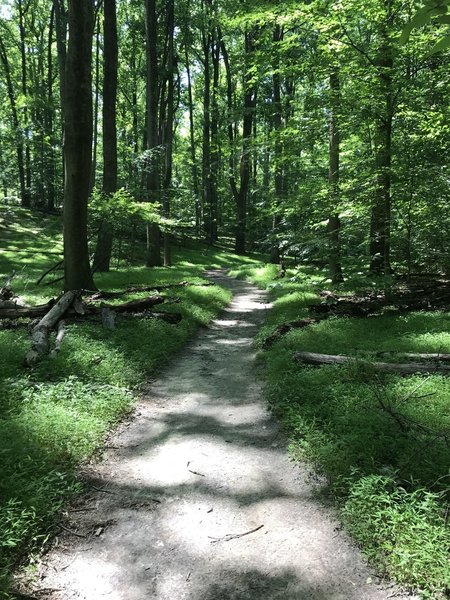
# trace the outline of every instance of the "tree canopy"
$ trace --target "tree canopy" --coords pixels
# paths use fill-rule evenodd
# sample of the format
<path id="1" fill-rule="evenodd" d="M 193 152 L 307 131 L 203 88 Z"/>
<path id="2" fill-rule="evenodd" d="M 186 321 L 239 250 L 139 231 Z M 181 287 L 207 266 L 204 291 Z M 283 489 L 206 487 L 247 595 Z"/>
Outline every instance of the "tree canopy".
<path id="1" fill-rule="evenodd" d="M 262 251 L 275 263 L 285 256 L 329 264 L 331 277 L 338 281 L 350 263 L 377 276 L 393 273 L 448 269 L 449 214 L 448 157 L 449 153 L 448 0 L 430 0 L 418 9 L 415 1 L 371 0 L 362 4 L 353 0 L 319 0 L 283 3 L 236 0 L 192 0 L 162 1 L 113 0 L 95 3 L 91 22 L 86 23 L 92 52 L 85 58 L 93 92 L 92 134 L 86 142 L 91 149 L 88 186 L 90 250 L 95 253 L 94 270 L 107 270 L 120 241 L 147 235 L 147 265 L 170 264 L 171 237 L 182 229 L 213 244 L 220 238 L 233 238 L 237 252 Z M 67 203 L 67 156 L 63 157 L 63 141 L 69 134 L 71 59 L 70 5 L 63 0 L 12 0 L 4 4 L 0 20 L 0 122 L 2 190 L 5 199 L 18 198 L 22 205 L 56 210 Z M 120 189 L 134 216 L 140 212 L 132 207 L 149 203 L 141 218 L 120 218 L 110 199 Z M 75 218 L 69 223 L 66 238 L 77 224 Z M 80 80 L 75 85 L 80 92 L 86 88 Z"/>

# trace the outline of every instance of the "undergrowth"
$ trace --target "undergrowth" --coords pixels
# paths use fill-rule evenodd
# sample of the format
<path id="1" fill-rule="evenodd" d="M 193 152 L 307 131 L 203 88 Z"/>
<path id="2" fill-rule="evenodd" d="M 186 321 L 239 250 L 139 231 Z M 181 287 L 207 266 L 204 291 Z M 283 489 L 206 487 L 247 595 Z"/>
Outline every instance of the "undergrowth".
<path id="1" fill-rule="evenodd" d="M 117 316 L 115 329 L 111 332 L 92 322 L 68 323 L 61 351 L 53 358 L 47 358 L 31 369 L 24 369 L 24 357 L 31 344 L 26 327 L 0 331 L 0 545 L 0 598 L 8 598 L 8 586 L 12 572 L 23 559 L 41 548 L 58 524 L 63 503 L 81 488 L 76 475 L 77 468 L 100 448 L 106 432 L 130 410 L 141 385 L 165 365 L 175 352 L 183 346 L 198 326 L 205 326 L 229 302 L 229 292 L 217 286 L 174 287 L 164 292 L 167 301 L 157 309 L 181 313 L 183 318 L 176 326 L 157 319 Z M 60 259 L 61 246 L 60 219 L 15 208 L 0 217 L 0 227 L 5 244 L 0 253 L 0 279 L 4 279 L 15 270 L 16 274 L 12 281 L 13 289 L 27 301 L 36 304 L 60 293 L 61 283 L 44 286 L 35 285 L 41 274 Z M 122 270 L 96 276 L 96 284 L 102 290 L 121 290 L 131 285 L 156 285 L 188 281 L 195 284 L 204 282 L 203 269 L 242 264 L 243 259 L 224 249 L 191 244 L 174 248 L 174 267 L 150 269 L 130 264 Z M 121 297 L 121 302 L 143 296 L 142 292 Z M 257 263 L 253 258 L 247 258 L 248 264 Z M 58 271 L 46 279 L 62 274 Z"/>
<path id="2" fill-rule="evenodd" d="M 392 375 L 381 375 L 369 367 L 376 351 L 394 351 L 390 360 L 396 361 L 395 352 L 450 352 L 450 314 L 439 312 L 417 312 L 404 315 L 367 318 L 331 318 L 303 329 L 291 330 L 264 353 L 267 369 L 266 393 L 273 410 L 283 422 L 289 435 L 291 455 L 296 459 L 307 460 L 328 479 L 330 492 L 337 502 L 343 521 L 371 562 L 384 574 L 411 589 L 419 590 L 423 597 L 435 599 L 450 596 L 450 531 L 448 525 L 450 494 L 450 390 L 448 378 L 438 375 L 400 377 Z M 260 344 L 279 324 L 308 316 L 308 305 L 319 302 L 318 290 L 333 288 L 320 271 L 311 269 L 289 270 L 285 279 L 277 280 L 277 267 L 273 265 L 246 265 L 234 271 L 235 276 L 245 277 L 269 290 L 275 305 L 258 337 Z M 334 354 L 347 354 L 357 357 L 354 363 L 342 366 L 305 367 L 292 361 L 295 350 Z M 343 287 L 351 293 L 353 282 L 348 282 Z M 356 281 L 354 286 L 362 290 L 364 282 Z"/>

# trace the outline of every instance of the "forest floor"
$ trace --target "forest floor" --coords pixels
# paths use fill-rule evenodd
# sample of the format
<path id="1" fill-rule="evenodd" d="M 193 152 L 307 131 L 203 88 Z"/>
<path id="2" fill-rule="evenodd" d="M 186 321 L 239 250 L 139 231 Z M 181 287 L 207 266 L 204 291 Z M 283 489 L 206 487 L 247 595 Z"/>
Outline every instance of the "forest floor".
<path id="1" fill-rule="evenodd" d="M 289 462 L 285 438 L 262 398 L 261 374 L 252 340 L 263 323 L 269 306 L 266 294 L 249 283 L 227 277 L 219 270 L 210 274 L 210 278 L 233 293 L 233 303 L 209 327 L 201 330 L 157 381 L 150 382 L 131 419 L 123 423 L 109 442 L 102 461 L 84 470 L 88 493 L 68 510 L 64 528 L 41 563 L 32 593 L 37 597 L 54 599 L 169 600 L 289 600 L 385 600 L 392 597 L 406 598 L 396 587 L 379 580 L 366 566 L 354 544 L 346 537 L 333 513 L 320 499 L 321 481 L 311 475 L 306 468 Z"/>

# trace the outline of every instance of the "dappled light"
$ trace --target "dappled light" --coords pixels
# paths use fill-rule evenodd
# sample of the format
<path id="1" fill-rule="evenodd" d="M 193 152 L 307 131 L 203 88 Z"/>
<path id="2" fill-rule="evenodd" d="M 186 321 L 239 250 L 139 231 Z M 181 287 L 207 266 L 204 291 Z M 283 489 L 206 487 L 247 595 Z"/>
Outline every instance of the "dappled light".
<path id="1" fill-rule="evenodd" d="M 115 599 L 140 600 L 148 594 L 161 600 L 176 597 L 191 600 L 221 598 L 295 598 L 359 600 L 362 596 L 381 600 L 385 594 L 371 583 L 355 549 L 336 533 L 337 524 L 327 510 L 314 501 L 315 489 L 305 481 L 307 472 L 290 464 L 285 455 L 285 438 L 261 401 L 261 389 L 256 376 L 253 338 L 247 336 L 250 325 L 256 332 L 264 317 L 265 296 L 245 283 L 219 278 L 220 283 L 237 291 L 230 308 L 198 335 L 162 378 L 149 384 L 138 408 L 138 419 L 125 423 L 111 440 L 100 465 L 86 469 L 86 496 L 69 514 L 67 527 L 79 536 L 63 535 L 58 546 L 43 561 L 41 576 L 45 586 L 65 589 L 87 599 L 105 596 Z"/>

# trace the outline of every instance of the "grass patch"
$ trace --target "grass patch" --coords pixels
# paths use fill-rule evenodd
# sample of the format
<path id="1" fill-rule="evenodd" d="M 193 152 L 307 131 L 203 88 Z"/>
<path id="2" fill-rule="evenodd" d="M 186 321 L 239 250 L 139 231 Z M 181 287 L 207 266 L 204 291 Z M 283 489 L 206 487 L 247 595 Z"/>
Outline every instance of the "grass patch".
<path id="1" fill-rule="evenodd" d="M 447 522 L 450 497 L 450 379 L 437 375 L 401 377 L 376 373 L 369 367 L 375 352 L 387 350 L 402 352 L 450 352 L 450 313 L 418 312 L 405 315 L 359 319 L 334 317 L 303 329 L 292 330 L 264 354 L 267 367 L 266 393 L 273 410 L 282 419 L 290 438 L 290 450 L 295 459 L 306 459 L 328 478 L 330 491 L 339 505 L 343 520 L 368 557 L 380 571 L 404 585 L 421 591 L 424 597 L 435 598 L 446 597 L 450 592 L 450 533 Z M 270 290 L 275 305 L 258 339 L 261 343 L 279 324 L 308 316 L 308 304 L 319 301 L 318 289 L 330 289 L 330 283 L 317 271 L 288 272 L 285 280 L 275 280 L 276 270 L 273 265 L 243 266 L 237 273 Z M 295 350 L 334 354 L 348 354 L 360 358 L 353 365 L 315 367 L 299 366 L 291 360 Z M 348 281 L 344 287 L 350 292 L 360 288 L 360 281 L 352 288 Z M 397 361 L 395 355 L 382 359 Z"/>
<path id="2" fill-rule="evenodd" d="M 61 351 L 55 358 L 46 358 L 32 369 L 24 370 L 23 363 L 31 342 L 26 328 L 0 331 L 0 480 L 0 598 L 6 598 L 11 573 L 25 556 L 42 547 L 58 519 L 64 502 L 81 488 L 76 476 L 77 467 L 101 446 L 106 432 L 129 411 L 141 385 L 152 375 L 158 372 L 192 335 L 197 328 L 208 324 L 229 302 L 231 293 L 217 286 L 175 287 L 163 292 L 168 301 L 157 309 L 182 313 L 180 324 L 172 325 L 160 320 L 117 315 L 115 329 L 111 332 L 92 322 L 69 323 Z M 60 284 L 48 287 L 37 286 L 36 282 L 42 273 L 60 259 L 61 243 L 61 223 L 58 217 L 33 213 L 17 207 L 4 209 L 0 221 L 0 233 L 6 242 L 0 253 L 0 280 L 16 270 L 12 288 L 30 303 L 42 303 L 60 292 Z M 122 270 L 96 276 L 97 287 L 106 290 L 121 290 L 130 285 L 164 285 L 187 280 L 195 284 L 205 282 L 204 269 L 256 263 L 256 258 L 242 259 L 225 249 L 191 244 L 192 248 L 174 247 L 174 267 L 148 269 L 131 264 Z M 137 293 L 121 297 L 120 301 L 135 299 L 144 295 Z"/>

